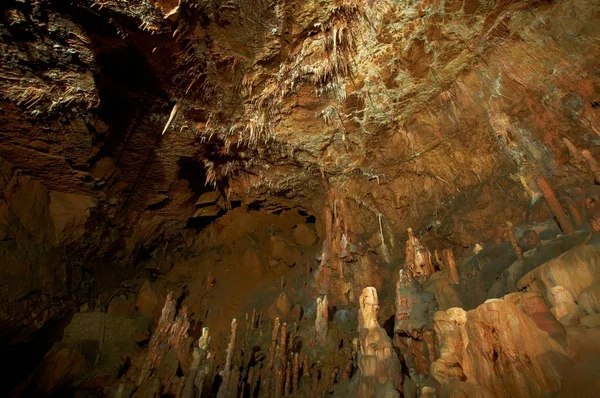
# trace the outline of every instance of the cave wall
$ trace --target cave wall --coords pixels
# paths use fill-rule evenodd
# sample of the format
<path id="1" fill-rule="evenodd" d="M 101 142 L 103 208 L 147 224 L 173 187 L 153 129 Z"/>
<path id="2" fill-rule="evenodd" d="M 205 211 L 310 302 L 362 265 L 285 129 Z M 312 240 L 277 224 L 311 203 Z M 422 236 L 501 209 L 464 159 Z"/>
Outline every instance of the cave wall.
<path id="1" fill-rule="evenodd" d="M 1 89 L 2 227 L 6 305 L 2 314 L 17 330 L 36 329 L 67 307 L 84 302 L 74 292 L 85 286 L 81 264 L 110 264 L 134 271 L 133 265 L 159 256 L 161 248 L 173 247 L 238 206 L 273 211 L 299 208 L 315 216 L 319 235 L 335 252 L 343 237 L 363 253 L 369 253 L 369 260 L 346 271 L 368 274 L 373 264 L 397 266 L 403 260 L 407 226 L 413 228 L 432 248 L 452 246 L 459 255 L 469 253 L 474 245 L 492 236 L 494 225 L 546 217 L 549 213 L 534 182 L 536 177 L 546 174 L 560 195 L 573 195 L 572 185 L 591 183 L 593 177 L 580 157 L 570 155 L 562 140 L 566 139 L 597 156 L 599 79 L 597 68 L 598 2 L 586 0 L 560 2 L 504 1 L 304 1 L 212 2 L 84 1 L 73 3 L 40 1 L 2 3 L 0 85 Z M 23 318 L 23 309 L 43 301 L 54 303 L 30 319 Z M 352 299 L 357 300 L 363 286 L 355 280 Z M 350 296 L 343 280 L 339 295 Z M 18 280 L 17 294 L 9 287 Z"/>

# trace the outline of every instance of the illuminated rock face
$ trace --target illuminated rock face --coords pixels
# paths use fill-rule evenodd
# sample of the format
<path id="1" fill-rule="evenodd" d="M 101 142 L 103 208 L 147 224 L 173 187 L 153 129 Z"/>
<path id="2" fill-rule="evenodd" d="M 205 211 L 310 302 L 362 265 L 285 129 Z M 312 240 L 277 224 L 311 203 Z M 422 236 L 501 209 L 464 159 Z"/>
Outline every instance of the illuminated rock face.
<path id="1" fill-rule="evenodd" d="M 436 333 L 440 347 L 440 357 L 432 366 L 433 375 L 442 384 L 451 386 L 453 381 L 464 381 L 478 385 L 495 396 L 510 397 L 517 393 L 521 396 L 534 397 L 546 392 L 555 392 L 561 389 L 561 376 L 573 363 L 564 346 L 552 336 L 555 330 L 541 329 L 536 321 L 543 317 L 548 317 L 557 322 L 549 313 L 545 305 L 535 303 L 535 297 L 519 294 L 511 294 L 502 299 L 490 300 L 476 309 L 468 312 L 457 309 L 452 309 L 436 314 L 435 321 Z M 529 314 L 523 311 L 525 306 L 535 306 L 535 312 Z"/>
<path id="2" fill-rule="evenodd" d="M 379 303 L 376 289 L 372 287 L 365 287 L 359 299 L 360 306 L 359 317 L 360 351 L 358 357 L 360 373 L 358 394 L 365 397 L 384 396 L 400 396 L 396 390 L 401 388 L 402 375 L 400 362 L 394 350 L 391 339 L 387 335 L 385 331 L 378 323 Z"/>

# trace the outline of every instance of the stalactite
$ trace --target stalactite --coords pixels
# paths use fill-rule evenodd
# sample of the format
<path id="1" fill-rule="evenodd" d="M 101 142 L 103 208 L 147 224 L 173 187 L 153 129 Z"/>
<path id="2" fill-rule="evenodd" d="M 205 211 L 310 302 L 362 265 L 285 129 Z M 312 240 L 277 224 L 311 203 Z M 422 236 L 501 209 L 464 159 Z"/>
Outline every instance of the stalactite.
<path id="1" fill-rule="evenodd" d="M 379 227 L 380 239 L 381 239 L 382 251 L 385 261 L 389 262 L 390 260 L 388 247 L 387 247 L 383 230 L 383 224 L 382 222 L 383 214 L 380 213 L 376 216 L 378 216 Z"/>
<path id="2" fill-rule="evenodd" d="M 329 206 L 325 206 L 323 213 L 324 213 L 324 225 L 325 231 L 321 257 L 321 260 L 317 272 L 316 279 L 317 289 L 319 294 L 327 294 L 329 291 L 331 279 L 331 269 L 330 262 L 333 238 L 333 214 Z"/>
<path id="3" fill-rule="evenodd" d="M 452 284 L 459 284 L 459 277 L 458 268 L 454 256 L 452 249 L 443 249 L 442 253 L 446 270 L 447 270 L 449 279 Z"/>

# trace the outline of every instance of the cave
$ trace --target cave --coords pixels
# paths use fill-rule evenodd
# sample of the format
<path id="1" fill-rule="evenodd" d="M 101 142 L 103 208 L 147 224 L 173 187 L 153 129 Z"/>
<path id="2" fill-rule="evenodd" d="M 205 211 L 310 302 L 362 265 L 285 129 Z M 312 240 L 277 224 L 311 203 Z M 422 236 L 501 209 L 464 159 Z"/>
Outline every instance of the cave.
<path id="1" fill-rule="evenodd" d="M 0 6 L 0 354 L 5 363 L 0 380 L 0 396 L 92 398 L 201 397 L 237 398 L 272 397 L 482 397 L 597 397 L 600 390 L 600 23 L 600 2 L 593 0 L 319 0 L 4 0 Z"/>

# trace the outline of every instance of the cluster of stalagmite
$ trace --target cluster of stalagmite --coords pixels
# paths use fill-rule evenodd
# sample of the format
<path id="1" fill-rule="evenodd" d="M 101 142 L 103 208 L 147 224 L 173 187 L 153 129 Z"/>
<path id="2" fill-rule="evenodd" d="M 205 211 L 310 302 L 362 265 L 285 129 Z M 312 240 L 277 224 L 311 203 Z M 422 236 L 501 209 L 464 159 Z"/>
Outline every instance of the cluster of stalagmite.
<path id="1" fill-rule="evenodd" d="M 314 397 L 331 394 L 364 397 L 406 397 L 464 394 L 484 397 L 525 395 L 532 396 L 560 390 L 561 376 L 572 362 L 565 345 L 567 341 L 564 326 L 576 327 L 596 309 L 592 288 L 575 290 L 569 284 L 551 286 L 549 281 L 558 281 L 557 276 L 545 276 L 547 264 L 539 267 L 521 279 L 519 287 L 530 292 L 508 294 L 504 298 L 489 300 L 470 311 L 450 307 L 445 299 L 449 288 L 454 296 L 469 276 L 461 276 L 452 249 L 447 248 L 431 251 L 409 228 L 405 264 L 399 271 L 395 292 L 395 313 L 392 338 L 379 323 L 379 299 L 376 287 L 364 287 L 358 299 L 358 330 L 350 332 L 335 321 L 336 317 L 343 322 L 350 310 L 331 311 L 328 295 L 320 294 L 314 299 L 310 317 L 303 317 L 301 306 L 290 318 L 291 311 L 268 311 L 271 321 L 264 321 L 262 313 L 254 312 L 242 322 L 233 319 L 226 351 L 217 353 L 223 367 L 216 366 L 215 352 L 209 351 L 208 329 L 204 328 L 196 344 L 187 336 L 190 326 L 186 307 L 177 312 L 177 301 L 169 294 L 133 386 L 129 386 L 122 380 L 118 391 L 132 390 L 168 393 L 187 398 L 210 391 L 220 397 L 266 396 L 271 397 Z M 594 231 L 600 230 L 600 188 L 594 187 L 579 198 L 560 197 L 569 214 L 564 209 L 545 180 L 540 178 L 538 183 L 551 208 L 558 203 L 559 209 L 553 209 L 559 225 L 568 234 L 570 226 L 583 224 L 582 208 L 586 208 L 589 224 Z M 507 222 L 495 228 L 496 244 L 508 242 L 517 258 L 516 264 L 525 262 L 529 250 L 542 247 L 540 236 L 532 229 L 520 230 Z M 331 252 L 339 259 L 345 244 L 337 248 L 325 244 L 320 269 L 316 274 L 316 293 L 320 292 L 325 263 L 331 264 Z M 175 357 L 182 374 L 164 373 L 164 357 L 169 353 Z M 326 224 L 330 234 L 343 231 L 343 225 L 332 220 L 336 210 L 331 210 L 332 219 Z M 276 301 L 279 307 L 291 307 L 287 294 L 281 292 Z M 346 234 L 335 234 L 343 244 Z M 325 290 L 329 292 L 333 287 L 331 278 Z M 538 358 L 532 365 L 527 358 Z"/>

